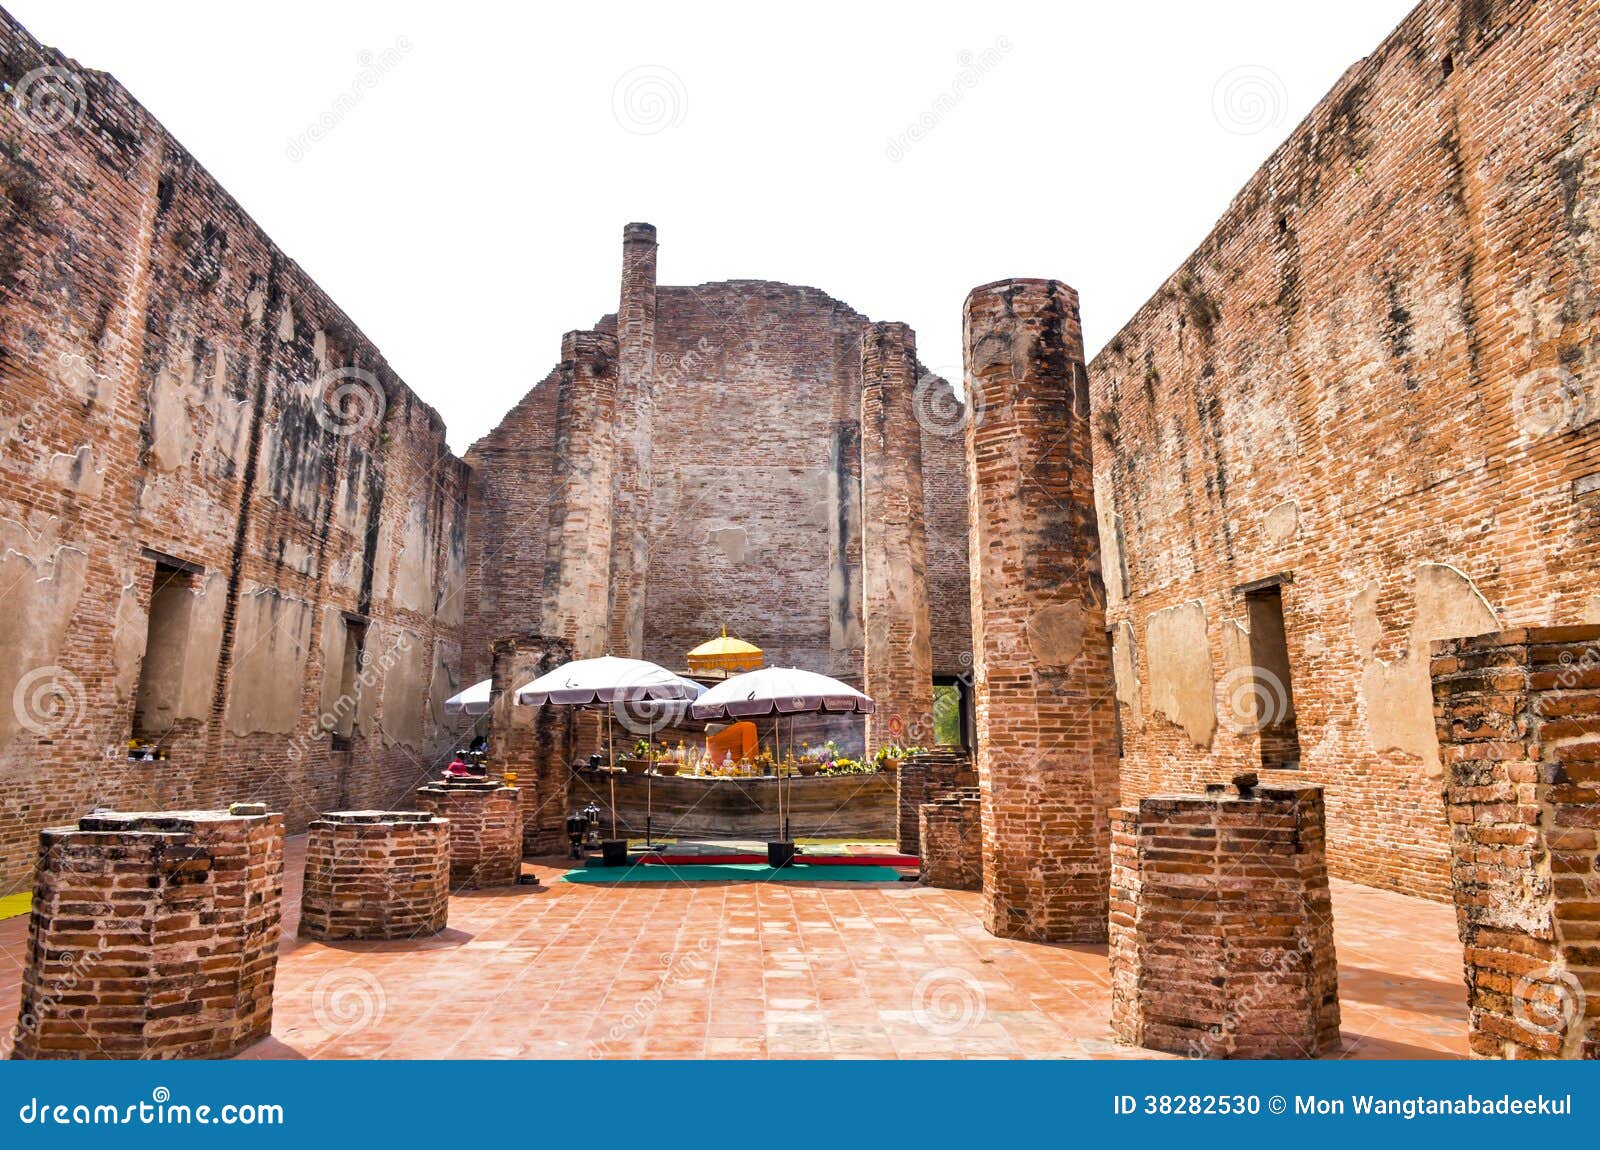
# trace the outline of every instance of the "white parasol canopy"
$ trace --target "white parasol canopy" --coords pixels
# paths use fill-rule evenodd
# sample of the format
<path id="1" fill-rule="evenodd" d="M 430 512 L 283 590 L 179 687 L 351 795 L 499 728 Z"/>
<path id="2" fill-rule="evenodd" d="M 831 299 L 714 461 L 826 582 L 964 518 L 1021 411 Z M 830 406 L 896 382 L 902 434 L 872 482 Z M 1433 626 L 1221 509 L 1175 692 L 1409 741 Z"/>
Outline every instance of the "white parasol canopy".
<path id="1" fill-rule="evenodd" d="M 515 692 L 515 702 L 520 705 L 583 705 L 599 703 L 694 700 L 705 688 L 650 662 L 607 655 L 597 658 L 572 661 L 524 685 Z"/>
<path id="2" fill-rule="evenodd" d="M 446 714 L 463 714 L 471 716 L 478 716 L 489 713 L 492 679 L 486 679 L 476 683 L 445 701 L 444 706 Z"/>
<path id="3" fill-rule="evenodd" d="M 875 703 L 863 693 L 838 680 L 813 672 L 793 668 L 769 667 L 735 676 L 707 690 L 693 705 L 692 714 L 699 719 L 744 718 L 775 713 L 790 714 L 809 712 L 852 713 L 872 713 Z"/>

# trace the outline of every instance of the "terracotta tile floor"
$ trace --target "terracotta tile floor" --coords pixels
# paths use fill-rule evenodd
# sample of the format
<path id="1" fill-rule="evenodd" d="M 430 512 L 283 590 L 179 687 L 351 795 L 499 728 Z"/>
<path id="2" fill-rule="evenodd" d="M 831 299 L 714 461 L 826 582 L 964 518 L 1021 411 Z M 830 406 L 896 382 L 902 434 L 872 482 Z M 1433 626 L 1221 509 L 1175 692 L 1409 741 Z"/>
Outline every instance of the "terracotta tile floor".
<path id="1" fill-rule="evenodd" d="M 1107 959 L 1104 946 L 1052 946 L 996 940 L 979 924 L 977 895 L 905 884 L 606 886 L 552 883 L 453 897 L 447 932 L 419 942 L 320 944 L 294 938 L 305 838 L 288 840 L 285 933 L 277 980 L 273 1036 L 245 1054 L 247 1058 L 932 1057 L 1152 1057 L 1113 1043 L 1110 1033 Z M 1460 948 L 1450 907 L 1340 882 L 1333 887 L 1346 1058 L 1465 1056 L 1466 1018 Z M 15 1019 L 27 919 L 0 921 L 0 1018 Z M 540 863 L 527 868 L 550 881 L 562 868 Z"/>

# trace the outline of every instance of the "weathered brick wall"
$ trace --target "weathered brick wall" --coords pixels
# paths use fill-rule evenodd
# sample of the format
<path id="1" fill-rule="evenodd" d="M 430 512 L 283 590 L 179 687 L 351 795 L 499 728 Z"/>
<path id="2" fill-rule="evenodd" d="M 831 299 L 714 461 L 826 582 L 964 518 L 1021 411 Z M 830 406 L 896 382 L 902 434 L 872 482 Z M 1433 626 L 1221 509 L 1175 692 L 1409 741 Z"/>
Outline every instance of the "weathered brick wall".
<path id="1" fill-rule="evenodd" d="M 919 810 L 920 835 L 919 872 L 922 885 L 951 889 L 981 890 L 982 856 L 981 799 L 977 788 L 964 788 L 922 805 Z"/>
<path id="2" fill-rule="evenodd" d="M 303 937 L 328 940 L 417 938 L 438 933 L 447 926 L 450 885 L 450 827 L 444 820 L 414 811 L 327 812 L 309 824 L 298 933 Z"/>
<path id="3" fill-rule="evenodd" d="M 416 803 L 421 810 L 448 821 L 450 836 L 450 885 L 453 890 L 469 890 L 516 884 L 520 875 L 523 852 L 523 810 L 519 789 L 491 780 L 454 778 L 428 783 L 415 791 Z"/>
<path id="4" fill-rule="evenodd" d="M 859 685 L 863 677 L 861 466 L 861 340 L 869 320 L 818 290 L 756 280 L 657 287 L 655 230 L 645 223 L 625 228 L 620 311 L 596 323 L 595 332 L 616 339 L 617 373 L 612 475 L 609 642 L 611 649 L 681 669 L 685 653 L 724 627 L 764 646 L 768 663 L 819 669 Z M 521 629 L 557 633 L 545 604 L 518 585 L 519 571 L 544 569 L 550 540 L 528 524 L 548 509 L 560 456 L 555 426 L 561 402 L 558 370 L 466 455 L 473 468 L 469 571 L 469 612 L 463 640 L 469 679 L 487 673 L 487 647 L 499 631 Z M 962 413 L 945 381 L 917 366 L 913 413 L 925 453 L 923 497 L 934 674 L 963 675 L 970 667 Z M 862 747 L 861 723 L 837 719 L 814 722 L 816 742 L 833 736 L 848 750 Z"/>
<path id="5" fill-rule="evenodd" d="M 1309 1058 L 1338 1050 L 1340 1017 L 1321 789 L 1309 787 L 1199 796 L 1152 796 L 1113 812 L 1111 926 L 1112 1023 L 1120 1042 L 1202 1058 Z"/>
<path id="6" fill-rule="evenodd" d="M 0 71 L 13 89 L 0 108 L 3 261 L 0 303 L 0 695 L 26 704 L 0 708 L 0 882 L 13 886 L 32 865 L 36 831 L 99 806 L 150 809 L 208 806 L 239 794 L 266 800 L 297 829 L 322 808 L 389 801 L 408 790 L 438 742 L 438 706 L 458 685 L 466 470 L 446 451 L 441 421 L 407 389 L 356 327 L 116 81 L 41 46 L 0 12 Z M 351 749 L 333 753 L 320 720 L 340 702 L 345 613 L 367 620 L 368 674 L 360 692 Z M 185 567 L 170 608 L 185 622 L 145 659 L 157 552 Z M 146 688 L 147 726 L 171 756 L 161 763 L 126 763 L 142 667 L 159 657 L 169 673 Z M 68 93 L 67 116 L 53 122 L 38 95 L 51 84 Z"/>
<path id="7" fill-rule="evenodd" d="M 258 807 L 236 806 L 231 810 L 99 814 L 82 818 L 76 826 L 42 830 L 13 1058 L 84 1059 L 218 1058 L 232 1056 L 270 1033 L 282 900 L 284 818 Z"/>
<path id="8" fill-rule="evenodd" d="M 932 652 L 929 621 L 925 521 L 920 428 L 916 420 L 917 369 L 915 335 L 905 323 L 877 323 L 864 328 L 861 339 L 862 406 L 861 413 L 864 670 L 863 689 L 877 704 L 865 721 L 865 752 L 870 755 L 882 746 L 933 744 Z"/>
<path id="9" fill-rule="evenodd" d="M 1299 775 L 1264 775 L 1272 782 L 1314 781 L 1326 787 L 1333 873 L 1409 893 L 1448 897 L 1449 846 L 1426 672 L 1428 641 L 1517 625 L 1600 621 L 1600 393 L 1595 285 L 1600 271 L 1600 31 L 1592 3 L 1507 0 L 1475 4 L 1428 0 L 1340 81 L 1247 184 L 1209 236 L 1091 364 L 1097 491 L 1121 702 L 1125 800 L 1260 766 L 1257 705 L 1250 679 L 1246 584 L 1280 576 L 1300 757 Z"/>
<path id="10" fill-rule="evenodd" d="M 1094 941 L 1106 938 L 1109 861 L 1109 815 L 1117 785 L 1116 733 L 1092 490 L 1088 389 L 1076 292 L 1058 281 L 1017 279 L 981 286 L 970 292 L 963 312 L 967 391 L 980 418 L 967 424 L 974 673 L 979 778 L 983 804 L 983 886 L 985 925 L 995 935 L 1043 941 Z"/>
<path id="11" fill-rule="evenodd" d="M 1600 1057 L 1600 625 L 1520 629 L 1435 644 L 1431 666 L 1437 733 L 1448 775 L 1447 800 L 1458 925 L 1465 950 L 1472 1053 L 1482 1057 Z"/>

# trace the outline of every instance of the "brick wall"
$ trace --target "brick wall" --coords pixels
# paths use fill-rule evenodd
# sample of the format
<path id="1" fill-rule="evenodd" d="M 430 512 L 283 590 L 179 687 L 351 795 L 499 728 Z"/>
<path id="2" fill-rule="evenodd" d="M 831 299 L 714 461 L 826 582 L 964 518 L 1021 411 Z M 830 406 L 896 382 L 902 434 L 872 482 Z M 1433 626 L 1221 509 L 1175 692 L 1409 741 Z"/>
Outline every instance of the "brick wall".
<path id="1" fill-rule="evenodd" d="M 1320 787 L 1187 796 L 1152 796 L 1113 812 L 1111 927 L 1112 1023 L 1120 1041 L 1152 1049 L 1202 1058 L 1309 1058 L 1338 1050 L 1340 1014 L 1324 829 L 1324 806 Z"/>
<path id="2" fill-rule="evenodd" d="M 1465 957 L 1473 1055 L 1484 1057 L 1600 1057 L 1600 625 L 1513 630 L 1435 644 L 1431 672 L 1438 735 L 1448 773 L 1447 798 L 1456 911 Z"/>
<path id="3" fill-rule="evenodd" d="M 614 443 L 609 647 L 681 669 L 687 651 L 726 627 L 764 647 L 768 663 L 809 667 L 861 684 L 865 651 L 863 624 L 861 353 L 867 318 L 816 289 L 756 280 L 657 287 L 655 230 L 645 223 L 625 228 L 620 312 L 596 323 L 595 332 L 616 338 L 618 369 Z M 544 605 L 516 586 L 517 573 L 548 561 L 548 539 L 523 525 L 548 509 L 558 456 L 555 425 L 562 402 L 559 370 L 536 387 L 499 427 L 467 452 L 472 467 L 469 585 L 482 588 L 470 601 L 463 642 L 469 679 L 487 672 L 487 647 L 499 630 L 557 631 Z M 926 457 L 920 519 L 925 525 L 933 674 L 961 675 L 970 667 L 966 559 L 965 455 L 961 438 L 962 413 L 945 381 L 913 362 L 915 432 Z M 848 750 L 863 745 L 859 722 L 814 723 L 819 741 L 833 736 Z"/>
<path id="4" fill-rule="evenodd" d="M 1356 881 L 1436 898 L 1448 897 L 1449 847 L 1426 669 L 1428 641 L 1522 625 L 1600 620 L 1600 396 L 1595 281 L 1600 271 L 1600 24 L 1585 3 L 1427 1 L 1342 78 L 1241 190 L 1213 231 L 1091 363 L 1097 497 L 1119 677 L 1125 799 L 1261 766 L 1259 706 L 1283 702 L 1251 679 L 1248 585 L 1281 579 L 1300 773 L 1264 778 L 1326 786 L 1332 871 Z"/>
<path id="5" fill-rule="evenodd" d="M 897 849 L 903 854 L 915 856 L 921 853 L 920 825 L 921 809 L 924 804 L 940 799 L 961 788 L 975 786 L 977 781 L 971 758 L 965 752 L 950 748 L 935 748 L 902 760 L 894 773 L 897 813 Z"/>
<path id="6" fill-rule="evenodd" d="M 573 707 L 548 705 L 536 707 L 515 704 L 514 690 L 571 661 L 573 648 L 566 640 L 534 635 L 518 635 L 499 638 L 493 645 L 491 704 L 488 760 L 503 781 L 515 774 L 522 805 L 522 851 L 526 855 L 561 854 L 567 849 L 565 817 L 573 808 L 570 792 L 571 766 L 576 752 L 574 742 L 578 716 Z"/>
<path id="7" fill-rule="evenodd" d="M 38 829 L 100 806 L 138 809 L 202 808 L 239 795 L 267 801 L 296 830 L 322 808 L 386 803 L 409 790 L 440 745 L 440 703 L 458 688 L 467 470 L 447 452 L 441 420 L 401 382 L 359 330 L 117 81 L 43 47 L 0 11 L 0 71 L 11 85 L 39 67 L 58 67 L 83 87 L 74 118 L 46 131 L 29 102 L 8 98 L 0 109 L 6 264 L 0 284 L 0 693 L 27 703 L 0 709 L 0 888 L 13 889 L 31 868 Z M 167 607 L 178 622 L 145 651 L 158 562 L 175 566 L 179 578 Z M 366 623 L 367 668 L 354 693 L 342 690 L 347 617 Z M 125 756 L 146 669 L 142 726 L 170 755 L 162 762 L 129 763 Z M 354 711 L 350 749 L 334 752 L 321 718 Z"/>
<path id="8" fill-rule="evenodd" d="M 14 1058 L 215 1058 L 231 1056 L 270 1033 L 282 900 L 283 818 L 258 807 L 235 806 L 232 810 L 99 814 L 41 832 Z"/>

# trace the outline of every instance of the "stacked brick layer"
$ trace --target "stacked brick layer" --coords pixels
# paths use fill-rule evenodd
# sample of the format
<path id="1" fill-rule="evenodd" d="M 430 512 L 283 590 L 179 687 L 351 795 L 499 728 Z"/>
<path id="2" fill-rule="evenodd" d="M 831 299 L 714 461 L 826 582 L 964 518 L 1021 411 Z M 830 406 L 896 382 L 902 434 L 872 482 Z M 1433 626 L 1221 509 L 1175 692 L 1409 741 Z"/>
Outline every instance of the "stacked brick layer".
<path id="1" fill-rule="evenodd" d="M 1438 736 L 1447 770 L 1453 880 L 1471 1015 L 1471 1050 L 1477 1057 L 1600 1057 L 1600 625 L 1514 630 L 1435 644 L 1431 666 Z"/>
<path id="2" fill-rule="evenodd" d="M 996 935 L 1046 941 L 1092 941 L 1105 939 L 1109 865 L 1109 810 L 1116 791 L 1117 744 L 1091 473 L 1088 395 L 1076 293 L 1058 281 L 1010 280 L 975 288 L 966 301 L 964 338 L 969 404 L 977 415 L 968 425 L 970 544 L 978 766 L 983 803 L 985 925 Z"/>
<path id="3" fill-rule="evenodd" d="M 412 938 L 435 934 L 447 926 L 450 885 L 450 829 L 448 823 L 425 813 L 404 811 L 328 812 L 309 825 L 299 935 L 323 940 Z"/>
<path id="4" fill-rule="evenodd" d="M 920 830 L 920 878 L 923 885 L 960 890 L 980 890 L 982 877 L 982 845 L 981 798 L 977 788 L 964 788 L 922 805 L 919 812 Z"/>
<path id="5" fill-rule="evenodd" d="M 234 811 L 189 811 L 101 814 L 82 818 L 77 826 L 42 831 L 14 1057 L 30 1059 L 141 1059 L 229 1057 L 269 1034 L 281 915 L 284 820 L 259 808 L 234 807 Z"/>
<path id="6" fill-rule="evenodd" d="M 449 823 L 451 890 L 469 890 L 517 884 L 523 855 L 523 808 L 519 789 L 490 780 L 454 779 L 423 786 L 415 792 L 418 808 Z"/>
<path id="7" fill-rule="evenodd" d="M 1111 942 L 1112 1024 L 1120 1041 L 1157 1050 L 1203 1058 L 1310 1058 L 1338 1049 L 1340 1020 L 1321 789 L 1265 789 L 1246 796 L 1156 796 L 1113 813 Z"/>

